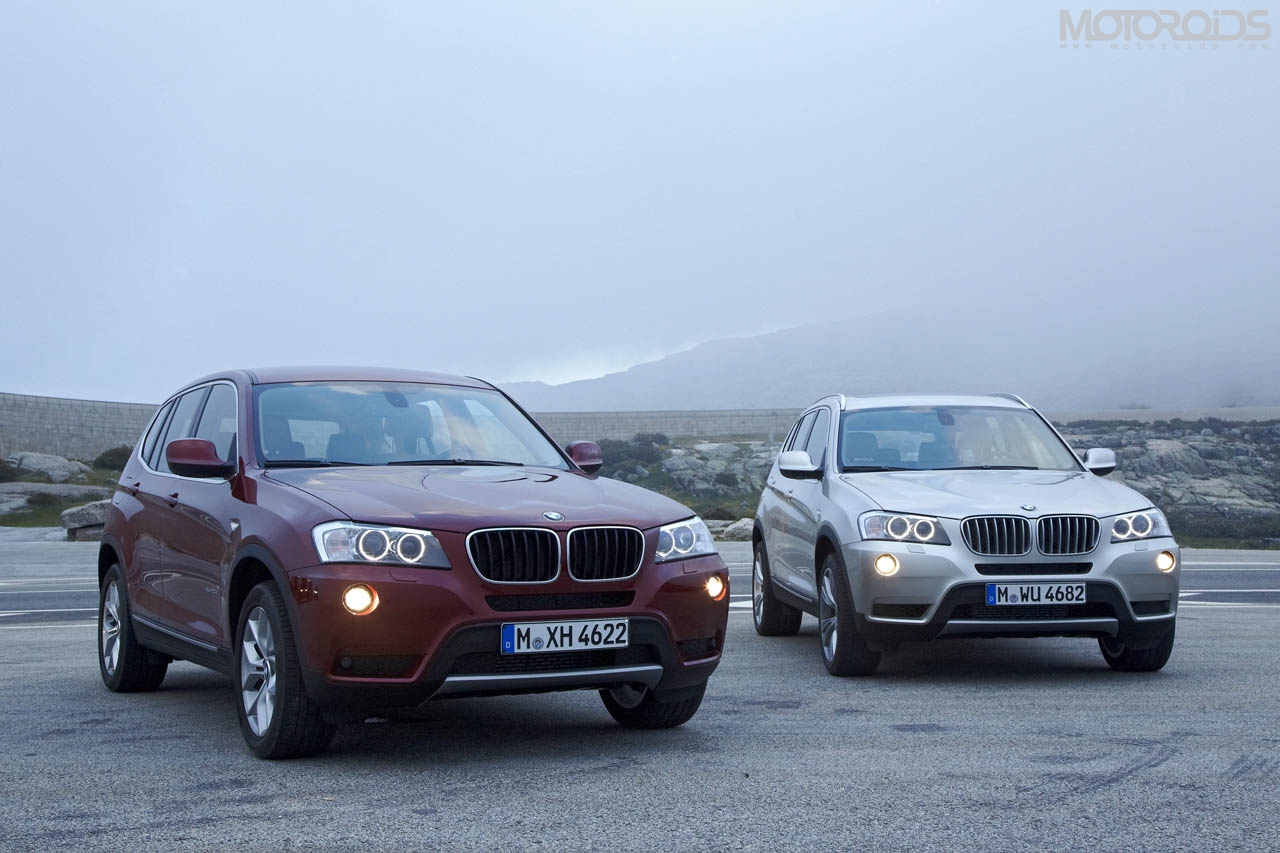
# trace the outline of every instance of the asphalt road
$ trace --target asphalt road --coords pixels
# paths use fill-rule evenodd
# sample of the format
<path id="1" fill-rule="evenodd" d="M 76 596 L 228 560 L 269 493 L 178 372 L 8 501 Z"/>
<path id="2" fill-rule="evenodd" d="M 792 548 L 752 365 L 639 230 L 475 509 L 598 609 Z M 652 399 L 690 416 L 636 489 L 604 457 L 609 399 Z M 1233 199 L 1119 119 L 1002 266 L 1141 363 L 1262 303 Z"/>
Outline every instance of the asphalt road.
<path id="1" fill-rule="evenodd" d="M 176 664 L 158 693 L 113 695 L 100 684 L 95 658 L 93 544 L 0 542 L 0 849 L 257 847 L 390 848 L 841 849 L 1280 850 L 1280 552 L 1184 552 L 1184 590 L 1174 657 L 1160 674 L 1113 674 L 1091 640 L 955 640 L 905 648 L 887 659 L 874 680 L 831 679 L 821 665 L 813 619 L 793 638 L 760 638 L 750 627 L 748 546 L 724 545 L 735 585 L 727 652 L 697 717 L 677 731 L 631 732 L 616 727 L 593 694 L 575 693 L 434 703 L 415 721 L 372 721 L 342 729 L 329 753 L 313 760 L 271 763 L 256 760 L 242 747 L 229 680 L 187 664 Z"/>

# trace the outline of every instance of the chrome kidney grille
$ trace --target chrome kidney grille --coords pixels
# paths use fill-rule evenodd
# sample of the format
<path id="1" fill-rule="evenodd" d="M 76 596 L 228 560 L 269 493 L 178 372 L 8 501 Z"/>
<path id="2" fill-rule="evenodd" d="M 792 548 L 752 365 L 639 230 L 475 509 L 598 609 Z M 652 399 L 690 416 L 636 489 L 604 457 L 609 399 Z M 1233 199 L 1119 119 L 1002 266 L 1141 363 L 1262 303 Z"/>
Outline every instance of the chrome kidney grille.
<path id="1" fill-rule="evenodd" d="M 1061 515 L 1041 517 L 1038 522 L 1038 546 L 1040 551 L 1047 555 L 1082 555 L 1093 551 L 1098 542 L 1100 527 L 1098 519 L 1088 516 Z"/>
<path id="2" fill-rule="evenodd" d="M 635 575 L 639 570 L 644 558 L 645 544 L 643 535 L 638 529 L 625 527 L 590 527 L 573 529 L 568 536 L 568 566 L 570 577 L 580 581 L 598 581 L 623 579 Z"/>
<path id="3" fill-rule="evenodd" d="M 554 531 L 537 528 L 502 528 L 473 531 L 466 539 L 468 555 L 476 572 L 484 579 L 497 583 L 509 584 L 550 582 L 559 575 L 560 551 L 559 539 Z"/>
<path id="4" fill-rule="evenodd" d="M 963 519 L 961 526 L 963 538 L 970 550 L 976 554 L 987 556 L 1023 556 L 1031 550 L 1032 540 L 1030 524 L 1026 518 L 1015 516 L 980 516 Z"/>

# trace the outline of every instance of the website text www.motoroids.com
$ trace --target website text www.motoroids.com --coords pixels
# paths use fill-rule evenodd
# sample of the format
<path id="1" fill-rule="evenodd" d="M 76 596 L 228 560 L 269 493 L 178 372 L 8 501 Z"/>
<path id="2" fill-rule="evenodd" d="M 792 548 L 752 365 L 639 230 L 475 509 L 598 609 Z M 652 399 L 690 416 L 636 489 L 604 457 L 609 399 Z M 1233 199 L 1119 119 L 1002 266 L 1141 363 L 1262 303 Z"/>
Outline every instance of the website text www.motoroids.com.
<path id="1" fill-rule="evenodd" d="M 1209 13 L 1198 9 L 1183 13 L 1167 10 L 1106 10 L 1098 12 L 1083 10 L 1075 14 L 1067 10 L 1060 10 L 1060 49 L 1092 50 L 1096 41 L 1098 50 L 1228 50 L 1245 51 L 1268 50 L 1271 33 L 1267 10 L 1244 11 L 1220 9 Z"/>

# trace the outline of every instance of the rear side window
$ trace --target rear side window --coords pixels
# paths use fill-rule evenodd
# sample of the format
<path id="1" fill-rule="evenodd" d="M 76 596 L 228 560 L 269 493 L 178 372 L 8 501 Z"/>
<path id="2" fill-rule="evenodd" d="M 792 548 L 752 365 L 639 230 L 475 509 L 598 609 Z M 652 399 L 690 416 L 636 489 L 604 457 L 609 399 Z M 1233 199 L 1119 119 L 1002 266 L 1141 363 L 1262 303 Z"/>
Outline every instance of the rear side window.
<path id="1" fill-rule="evenodd" d="M 201 405 L 208 393 L 209 388 L 200 388 L 183 395 L 177 402 L 158 452 L 154 468 L 161 473 L 170 473 L 164 450 L 172 441 L 190 437 Z"/>
<path id="2" fill-rule="evenodd" d="M 225 462 L 231 462 L 234 450 L 237 427 L 236 393 L 232 386 L 224 384 L 212 386 L 194 437 L 207 440 L 213 443 L 220 458 Z"/>
<path id="3" fill-rule="evenodd" d="M 166 403 L 154 420 L 144 439 L 141 457 L 148 465 L 154 466 L 152 459 L 153 453 L 166 424 L 167 419 L 173 406 L 173 401 Z"/>
<path id="4" fill-rule="evenodd" d="M 831 419 L 829 411 L 825 408 L 818 411 L 817 416 L 805 445 L 805 449 L 813 463 L 820 466 L 824 464 L 824 459 Z"/>

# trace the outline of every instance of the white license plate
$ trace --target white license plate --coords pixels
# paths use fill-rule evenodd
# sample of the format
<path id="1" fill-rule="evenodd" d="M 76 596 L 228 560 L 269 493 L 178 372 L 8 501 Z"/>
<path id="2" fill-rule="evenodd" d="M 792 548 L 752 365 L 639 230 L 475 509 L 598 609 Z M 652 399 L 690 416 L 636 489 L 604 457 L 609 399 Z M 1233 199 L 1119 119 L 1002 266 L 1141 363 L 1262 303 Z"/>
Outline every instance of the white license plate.
<path id="1" fill-rule="evenodd" d="M 629 642 L 629 619 L 586 620 L 528 623 L 504 623 L 501 628 L 500 650 L 502 654 L 540 653 L 626 647 Z"/>
<path id="2" fill-rule="evenodd" d="M 1084 583 L 1064 584 L 1001 584 L 989 583 L 985 585 L 987 605 L 1031 605 L 1084 603 L 1086 599 L 1086 588 Z"/>

